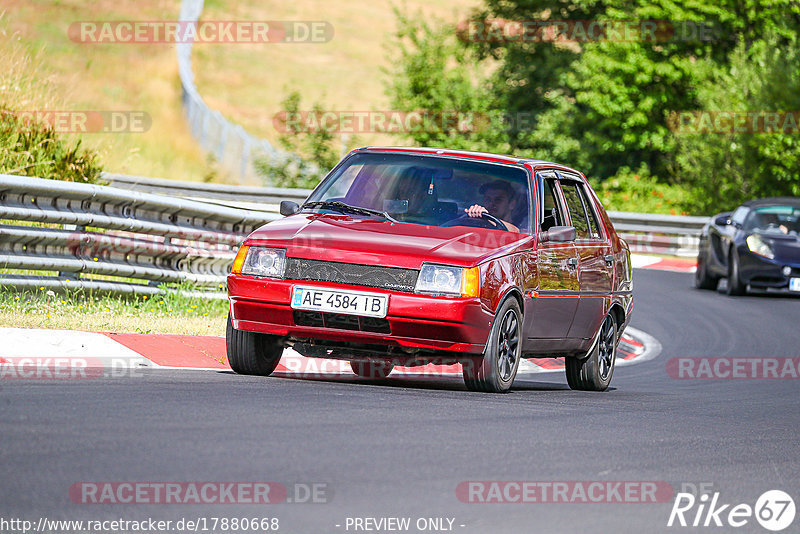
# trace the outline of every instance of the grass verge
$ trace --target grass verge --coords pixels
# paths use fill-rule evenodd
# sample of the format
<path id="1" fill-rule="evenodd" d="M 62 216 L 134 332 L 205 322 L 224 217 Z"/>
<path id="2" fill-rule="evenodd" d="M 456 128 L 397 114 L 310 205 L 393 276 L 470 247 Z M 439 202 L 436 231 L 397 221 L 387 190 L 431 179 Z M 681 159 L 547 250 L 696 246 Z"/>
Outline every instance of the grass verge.
<path id="1" fill-rule="evenodd" d="M 179 293 L 169 293 L 153 297 L 143 296 L 122 297 L 78 292 L 57 293 L 40 289 L 31 293 L 18 293 L 0 289 L 0 326 L 24 328 L 65 329 L 98 332 L 121 332 L 151 334 L 174 334 L 224 336 L 228 304 L 226 300 L 214 300 L 189 297 Z"/>

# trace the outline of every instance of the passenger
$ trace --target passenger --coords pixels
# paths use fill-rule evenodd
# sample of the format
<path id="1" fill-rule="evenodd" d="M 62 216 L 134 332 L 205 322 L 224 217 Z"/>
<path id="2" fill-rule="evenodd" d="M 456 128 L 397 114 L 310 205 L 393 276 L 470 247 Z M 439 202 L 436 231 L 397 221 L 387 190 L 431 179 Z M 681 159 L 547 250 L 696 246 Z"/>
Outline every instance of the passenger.
<path id="1" fill-rule="evenodd" d="M 520 230 L 517 226 L 510 222 L 517 204 L 518 195 L 514 188 L 509 182 L 502 180 L 496 180 L 496 181 L 482 185 L 479 190 L 483 197 L 483 201 L 484 205 L 475 204 L 465 210 L 470 217 L 481 217 L 481 213 L 488 213 L 501 220 L 510 231 L 519 233 Z"/>
<path id="2" fill-rule="evenodd" d="M 408 203 L 407 214 L 423 214 L 436 204 L 438 196 L 433 185 L 432 175 L 427 169 L 414 167 L 410 170 L 411 172 L 399 177 L 396 184 L 394 194 L 394 198 L 400 200 L 407 200 Z"/>

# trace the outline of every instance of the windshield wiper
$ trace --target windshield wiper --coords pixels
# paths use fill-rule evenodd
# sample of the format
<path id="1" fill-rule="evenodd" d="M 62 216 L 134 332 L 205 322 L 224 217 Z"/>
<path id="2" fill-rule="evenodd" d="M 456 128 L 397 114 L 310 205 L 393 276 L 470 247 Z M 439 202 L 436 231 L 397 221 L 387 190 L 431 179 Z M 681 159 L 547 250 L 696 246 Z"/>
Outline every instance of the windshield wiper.
<path id="1" fill-rule="evenodd" d="M 353 206 L 340 201 L 314 201 L 303 204 L 301 209 L 310 208 L 316 208 L 333 209 L 345 213 L 380 216 L 392 222 L 398 222 L 386 212 L 363 207 Z"/>

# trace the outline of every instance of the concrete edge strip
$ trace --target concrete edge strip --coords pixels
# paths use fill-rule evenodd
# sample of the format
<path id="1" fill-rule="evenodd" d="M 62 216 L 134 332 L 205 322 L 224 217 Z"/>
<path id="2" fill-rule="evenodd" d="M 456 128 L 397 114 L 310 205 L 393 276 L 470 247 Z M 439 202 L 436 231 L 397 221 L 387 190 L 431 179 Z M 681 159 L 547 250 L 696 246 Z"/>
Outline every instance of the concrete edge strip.
<path id="1" fill-rule="evenodd" d="M 655 337 L 641 330 L 628 326 L 624 332 L 638 340 L 644 347 L 643 352 L 634 358 L 629 360 L 618 360 L 616 365 L 625 366 L 651 360 L 656 358 L 662 351 L 662 345 Z"/>
<path id="2" fill-rule="evenodd" d="M 93 367 L 102 367 L 113 372 L 123 369 L 156 370 L 191 370 L 224 371 L 229 370 L 228 365 L 216 361 L 210 362 L 208 354 L 198 355 L 196 350 L 193 356 L 184 359 L 177 365 L 171 361 L 157 361 L 160 357 L 153 353 L 164 348 L 175 351 L 175 339 L 185 340 L 194 336 L 154 336 L 134 335 L 150 342 L 141 348 L 120 343 L 116 335 L 78 331 L 10 328 L 0 327 L 0 335 L 5 341 L 0 353 L 0 377 L 22 377 L 18 369 L 5 369 L 9 366 L 25 366 L 32 369 L 39 367 L 65 364 L 53 362 L 56 358 L 69 360 L 72 364 Z M 349 362 L 303 357 L 291 349 L 286 349 L 274 376 L 287 377 L 311 377 L 339 376 L 350 371 Z M 656 358 L 662 350 L 660 342 L 652 336 L 638 329 L 627 327 L 625 335 L 633 352 L 625 352 L 627 359 L 617 356 L 617 366 L 627 366 Z M 441 366 L 429 365 L 417 368 L 398 368 L 393 375 L 398 376 L 461 376 L 459 365 Z M 517 375 L 522 376 L 552 372 L 563 372 L 563 362 L 556 360 L 543 360 L 540 365 L 524 358 Z M 46 373 L 35 373 L 31 378 L 48 377 Z M 200 342 L 209 336 L 195 336 Z M 164 345 L 159 344 L 158 340 L 164 340 Z M 218 342 L 225 338 L 214 338 Z"/>

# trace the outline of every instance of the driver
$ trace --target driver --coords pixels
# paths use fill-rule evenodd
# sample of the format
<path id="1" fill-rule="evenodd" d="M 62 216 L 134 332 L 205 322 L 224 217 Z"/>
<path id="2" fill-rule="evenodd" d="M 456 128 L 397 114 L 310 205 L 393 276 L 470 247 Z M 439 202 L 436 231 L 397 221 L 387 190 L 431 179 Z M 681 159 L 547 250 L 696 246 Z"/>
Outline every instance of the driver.
<path id="1" fill-rule="evenodd" d="M 502 180 L 496 180 L 480 187 L 479 191 L 483 196 L 483 205 L 475 204 L 464 210 L 471 217 L 481 217 L 481 213 L 489 213 L 502 221 L 510 231 L 519 233 L 520 231 L 518 227 L 510 222 L 517 202 L 517 196 L 516 192 L 511 184 Z"/>
<path id="2" fill-rule="evenodd" d="M 793 220 L 789 220 L 782 222 L 779 226 L 780 231 L 785 234 L 789 235 L 791 233 L 797 234 L 800 233 L 800 220 L 791 221 Z"/>

